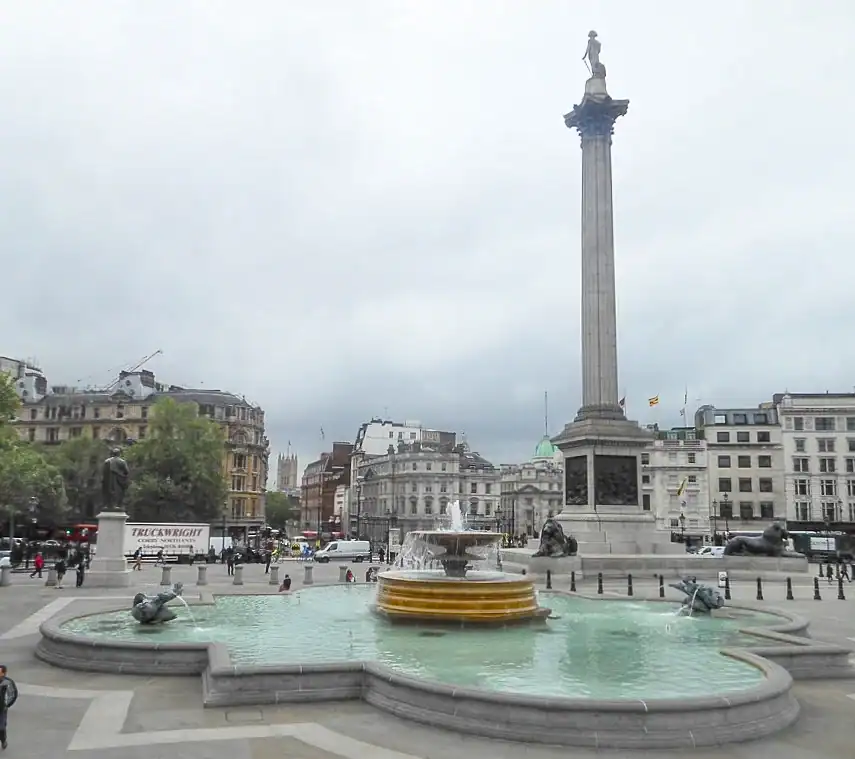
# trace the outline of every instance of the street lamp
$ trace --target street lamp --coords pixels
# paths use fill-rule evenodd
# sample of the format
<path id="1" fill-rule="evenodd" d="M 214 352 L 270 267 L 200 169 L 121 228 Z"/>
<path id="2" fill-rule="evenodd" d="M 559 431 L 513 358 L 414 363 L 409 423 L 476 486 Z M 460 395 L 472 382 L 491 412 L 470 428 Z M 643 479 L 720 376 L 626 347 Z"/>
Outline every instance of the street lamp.
<path id="1" fill-rule="evenodd" d="M 682 510 L 679 516 L 679 520 L 681 532 L 681 543 L 685 543 L 685 516 Z"/>
<path id="2" fill-rule="evenodd" d="M 497 532 L 505 533 L 504 525 L 503 515 L 504 511 L 501 504 L 496 506 L 496 516 Z"/>
<path id="3" fill-rule="evenodd" d="M 358 475 L 357 478 L 357 507 L 356 530 L 356 539 L 360 539 L 361 534 L 360 530 L 361 518 L 362 494 L 362 485 L 365 478 L 366 477 Z"/>
<path id="4" fill-rule="evenodd" d="M 718 501 L 714 499 L 712 502 L 711 520 L 712 524 L 712 530 L 713 544 L 717 536 L 717 515 Z"/>
<path id="5" fill-rule="evenodd" d="M 222 509 L 222 549 L 225 550 L 226 530 L 226 522 L 228 505 L 224 505 Z"/>
<path id="6" fill-rule="evenodd" d="M 729 511 L 731 504 L 728 497 L 729 493 L 725 491 L 722 494 L 721 509 L 722 507 L 722 514 L 725 520 L 725 531 L 726 535 L 729 534 Z"/>
<path id="7" fill-rule="evenodd" d="M 398 519 L 397 513 L 393 512 L 389 518 L 389 532 L 397 529 Z M 391 541 L 389 541 L 389 549 L 387 552 L 387 563 L 391 564 Z M 398 546 L 400 546 L 400 541 L 398 541 Z"/>

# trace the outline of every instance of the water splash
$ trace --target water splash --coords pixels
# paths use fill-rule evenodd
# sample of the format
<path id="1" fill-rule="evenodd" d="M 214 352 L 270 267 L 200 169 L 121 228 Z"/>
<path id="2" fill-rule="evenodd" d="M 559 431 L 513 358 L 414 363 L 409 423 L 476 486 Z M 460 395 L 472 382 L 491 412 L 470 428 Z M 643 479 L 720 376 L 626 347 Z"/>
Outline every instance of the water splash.
<path id="1" fill-rule="evenodd" d="M 467 530 L 467 518 L 461 508 L 459 500 L 455 500 L 449 505 L 450 526 L 450 530 L 454 532 L 462 532 Z"/>
<path id="2" fill-rule="evenodd" d="M 183 597 L 179 595 L 175 597 L 183 604 L 189 615 L 194 627 L 198 628 L 199 626 L 197 621 L 190 606 Z"/>

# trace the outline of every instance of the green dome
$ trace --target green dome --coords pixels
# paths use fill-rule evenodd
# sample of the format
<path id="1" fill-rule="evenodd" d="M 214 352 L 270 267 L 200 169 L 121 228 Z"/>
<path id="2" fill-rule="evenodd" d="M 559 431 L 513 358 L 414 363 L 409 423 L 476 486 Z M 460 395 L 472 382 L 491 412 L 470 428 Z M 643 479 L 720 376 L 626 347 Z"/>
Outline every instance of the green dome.
<path id="1" fill-rule="evenodd" d="M 534 457 L 537 458 L 552 458 L 555 454 L 557 450 L 550 440 L 548 436 L 544 436 L 537 446 Z"/>

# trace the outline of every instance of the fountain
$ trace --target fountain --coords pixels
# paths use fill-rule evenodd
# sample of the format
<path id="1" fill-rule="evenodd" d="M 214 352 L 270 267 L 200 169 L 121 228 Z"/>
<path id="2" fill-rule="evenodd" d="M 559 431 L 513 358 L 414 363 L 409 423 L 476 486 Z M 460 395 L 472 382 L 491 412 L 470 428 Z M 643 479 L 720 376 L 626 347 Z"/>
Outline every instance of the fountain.
<path id="1" fill-rule="evenodd" d="M 512 576 L 499 571 L 474 570 L 471 563 L 482 561 L 484 550 L 497 547 L 502 538 L 500 533 L 468 530 L 458 502 L 452 502 L 450 509 L 450 530 L 415 531 L 408 534 L 394 570 L 379 574 L 375 611 L 393 621 L 409 621 L 463 624 L 505 624 L 546 619 L 551 610 L 539 607 L 532 579 L 521 576 Z"/>

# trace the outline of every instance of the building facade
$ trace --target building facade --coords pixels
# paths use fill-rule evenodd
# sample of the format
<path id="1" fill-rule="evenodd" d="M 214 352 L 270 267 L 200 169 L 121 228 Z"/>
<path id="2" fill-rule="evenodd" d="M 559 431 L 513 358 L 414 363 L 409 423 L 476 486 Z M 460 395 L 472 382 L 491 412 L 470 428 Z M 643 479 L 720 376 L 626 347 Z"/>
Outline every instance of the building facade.
<path id="1" fill-rule="evenodd" d="M 318 460 L 311 462 L 304 471 L 301 482 L 300 519 L 304 535 L 308 537 L 329 537 L 342 533 L 341 515 L 336 513 L 336 491 L 341 486 L 347 488 L 350 484 L 351 469 L 350 464 L 353 451 L 353 444 L 346 442 L 334 442 L 332 451 L 321 453 Z"/>
<path id="2" fill-rule="evenodd" d="M 563 456 L 545 435 L 536 448 L 533 458 L 528 462 L 517 465 L 502 465 L 501 472 L 500 530 L 512 535 L 538 536 L 545 520 L 561 512 L 563 500 Z"/>
<path id="3" fill-rule="evenodd" d="M 763 530 L 771 521 L 786 521 L 786 501 L 784 489 L 784 469 L 782 433 L 775 404 L 765 404 L 755 408 L 723 409 L 708 405 L 697 410 L 694 425 L 706 441 L 709 473 L 710 517 L 718 529 L 726 532 Z"/>
<path id="4" fill-rule="evenodd" d="M 351 487 L 349 513 L 352 534 L 383 543 L 391 527 L 401 528 L 402 536 L 413 530 L 436 529 L 437 523 L 449 517 L 449 503 L 459 501 L 470 528 L 496 530 L 500 516 L 496 511 L 500 501 L 500 472 L 495 466 L 463 444 L 459 445 L 408 443 L 403 440 L 396 445 L 389 445 L 384 456 L 360 457 L 355 480 Z"/>
<path id="5" fill-rule="evenodd" d="M 710 542 L 717 527 L 710 496 L 707 443 L 697 432 L 695 428 L 676 428 L 668 431 L 654 430 L 654 439 L 650 447 L 641 456 L 642 472 L 641 481 L 643 510 L 654 512 L 658 529 L 694 543 Z"/>
<path id="6" fill-rule="evenodd" d="M 289 453 L 285 454 L 279 454 L 277 461 L 277 476 L 276 487 L 278 491 L 285 492 L 291 491 L 300 487 L 300 479 L 298 469 L 298 459 L 296 454 Z"/>
<path id="7" fill-rule="evenodd" d="M 222 507 L 222 516 L 214 524 L 226 530 L 235 538 L 246 539 L 256 534 L 263 523 L 269 452 L 263 409 L 234 394 L 218 390 L 192 389 L 158 383 L 151 371 L 122 372 L 116 382 L 107 389 L 92 390 L 63 386 L 48 386 L 43 374 L 33 366 L 24 364 L 16 378 L 16 389 L 21 400 L 18 417 L 13 423 L 22 439 L 40 444 L 55 445 L 78 438 L 101 439 L 121 446 L 145 439 L 148 429 L 150 409 L 162 398 L 171 398 L 177 402 L 194 404 L 199 415 L 214 420 L 224 431 L 223 471 L 229 490 L 228 500 Z M 92 519 L 96 514 L 78 514 L 80 519 Z"/>
<path id="8" fill-rule="evenodd" d="M 807 394 L 783 393 L 773 395 L 773 403 L 781 421 L 784 470 L 784 487 L 788 525 L 792 530 L 818 530 L 832 529 L 855 533 L 855 394 Z"/>

